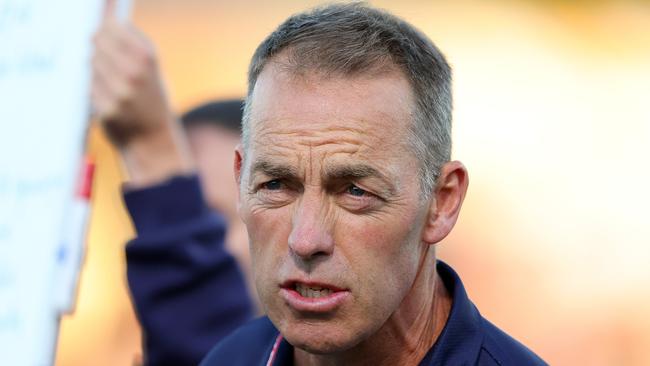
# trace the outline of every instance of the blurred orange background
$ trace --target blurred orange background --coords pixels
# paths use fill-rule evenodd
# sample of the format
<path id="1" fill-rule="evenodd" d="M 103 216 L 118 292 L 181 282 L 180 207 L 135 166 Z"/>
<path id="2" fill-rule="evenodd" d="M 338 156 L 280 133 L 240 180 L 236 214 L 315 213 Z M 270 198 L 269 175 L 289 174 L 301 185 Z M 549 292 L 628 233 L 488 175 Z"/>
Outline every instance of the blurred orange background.
<path id="1" fill-rule="evenodd" d="M 554 365 L 650 365 L 650 180 L 647 160 L 650 155 L 650 3 L 645 1 L 461 1 L 375 1 L 371 2 L 406 19 L 428 34 L 447 56 L 455 72 L 454 158 L 464 162 L 470 173 L 470 188 L 458 226 L 449 238 L 439 244 L 439 257 L 452 265 L 462 277 L 470 295 L 484 315 Z M 258 43 L 287 16 L 317 4 L 313 1 L 265 1 L 135 0 L 133 21 L 155 42 L 175 108 L 180 111 L 206 100 L 244 95 L 248 61 Z M 133 234 L 120 197 L 121 165 L 99 131 L 93 131 L 90 148 L 98 161 L 93 210 L 86 258 L 81 277 L 76 312 L 62 321 L 55 365 L 133 365 L 141 356 L 140 333 L 127 292 L 123 245 Z"/>

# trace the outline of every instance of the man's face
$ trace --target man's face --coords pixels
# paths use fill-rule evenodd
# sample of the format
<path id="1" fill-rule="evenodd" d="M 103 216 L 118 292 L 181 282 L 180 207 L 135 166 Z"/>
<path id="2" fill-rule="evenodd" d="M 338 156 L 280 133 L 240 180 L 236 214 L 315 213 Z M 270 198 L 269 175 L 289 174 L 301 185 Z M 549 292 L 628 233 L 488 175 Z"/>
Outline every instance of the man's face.
<path id="1" fill-rule="evenodd" d="M 239 171 L 240 186 L 240 215 L 248 228 L 256 287 L 268 315 L 286 339 L 295 346 L 313 353 L 330 353 L 349 349 L 376 333 L 414 289 L 412 285 L 426 249 L 420 238 L 428 206 L 419 201 L 418 163 L 406 144 L 406 132 L 412 117 L 413 95 L 408 81 L 398 71 L 352 78 L 323 78 L 313 74 L 294 76 L 270 62 L 258 78 L 252 97 L 251 141 Z"/>

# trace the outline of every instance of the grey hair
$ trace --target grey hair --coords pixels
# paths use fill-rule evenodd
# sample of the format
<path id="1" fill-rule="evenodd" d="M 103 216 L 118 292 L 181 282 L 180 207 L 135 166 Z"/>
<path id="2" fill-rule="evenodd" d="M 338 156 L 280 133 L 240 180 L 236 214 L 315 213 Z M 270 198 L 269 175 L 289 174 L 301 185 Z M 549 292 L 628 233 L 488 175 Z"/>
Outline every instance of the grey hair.
<path id="1" fill-rule="evenodd" d="M 451 122 L 452 116 L 451 69 L 442 53 L 425 35 L 408 23 L 384 11 L 373 8 L 361 2 L 329 5 L 291 16 L 264 40 L 258 47 L 251 60 L 248 77 L 248 96 L 244 108 L 242 135 L 243 147 L 248 149 L 250 136 L 249 124 L 252 94 L 258 77 L 269 60 L 284 50 L 294 71 L 301 72 L 310 70 L 342 76 L 353 76 L 380 71 L 388 66 L 396 67 L 404 73 L 413 88 L 415 99 L 414 121 L 409 129 L 407 142 L 421 164 L 420 175 L 420 185 L 423 195 L 428 198 L 434 187 L 443 164 L 451 159 Z"/>

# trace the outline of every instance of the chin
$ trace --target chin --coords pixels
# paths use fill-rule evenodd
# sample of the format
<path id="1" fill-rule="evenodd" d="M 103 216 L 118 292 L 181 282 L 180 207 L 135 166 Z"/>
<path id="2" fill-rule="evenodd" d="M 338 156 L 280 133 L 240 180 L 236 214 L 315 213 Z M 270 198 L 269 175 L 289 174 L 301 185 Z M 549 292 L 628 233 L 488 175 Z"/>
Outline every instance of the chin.
<path id="1" fill-rule="evenodd" d="M 311 354 L 323 355 L 328 354 L 333 354 L 345 351 L 353 347 L 355 344 L 349 344 L 346 342 L 342 342 L 339 340 L 315 339 L 314 340 L 304 339 L 292 339 L 285 337 L 289 343 L 296 348 L 298 348 Z"/>
<path id="2" fill-rule="evenodd" d="M 285 339 L 293 346 L 312 354 L 330 354 L 342 352 L 354 347 L 362 341 L 362 337 L 350 333 L 350 329 L 333 329 L 326 324 L 306 324 L 298 325 L 282 332 Z"/>

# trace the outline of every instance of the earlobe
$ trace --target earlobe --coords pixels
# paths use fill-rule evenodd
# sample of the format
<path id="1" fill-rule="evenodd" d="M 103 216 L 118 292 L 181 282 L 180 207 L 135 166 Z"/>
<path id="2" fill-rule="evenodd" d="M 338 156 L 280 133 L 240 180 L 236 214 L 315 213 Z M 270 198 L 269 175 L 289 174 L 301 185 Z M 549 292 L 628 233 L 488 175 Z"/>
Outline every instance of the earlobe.
<path id="1" fill-rule="evenodd" d="M 422 236 L 423 242 L 430 244 L 435 244 L 439 242 L 443 239 L 450 233 L 456 222 L 467 190 L 469 180 L 467 171 L 463 164 L 458 161 L 452 161 L 445 164 L 441 169 L 437 184 L 431 197 L 429 209 Z"/>

